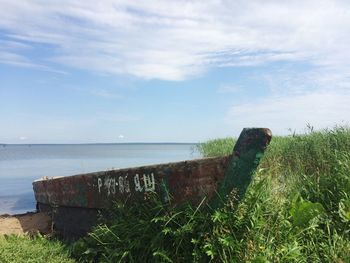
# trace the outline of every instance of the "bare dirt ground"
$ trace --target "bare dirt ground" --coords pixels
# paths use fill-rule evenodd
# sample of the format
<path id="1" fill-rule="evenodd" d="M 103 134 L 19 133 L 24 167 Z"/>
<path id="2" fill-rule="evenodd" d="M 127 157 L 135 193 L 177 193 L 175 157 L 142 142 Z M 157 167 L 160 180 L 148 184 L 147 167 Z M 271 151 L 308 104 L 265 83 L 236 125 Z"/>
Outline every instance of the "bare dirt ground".
<path id="1" fill-rule="evenodd" d="M 15 234 L 19 235 L 28 234 L 38 233 L 45 234 L 50 234 L 52 231 L 52 224 L 50 215 L 47 213 L 25 213 L 27 214 L 13 215 L 0 215 L 0 235 L 9 234 Z"/>

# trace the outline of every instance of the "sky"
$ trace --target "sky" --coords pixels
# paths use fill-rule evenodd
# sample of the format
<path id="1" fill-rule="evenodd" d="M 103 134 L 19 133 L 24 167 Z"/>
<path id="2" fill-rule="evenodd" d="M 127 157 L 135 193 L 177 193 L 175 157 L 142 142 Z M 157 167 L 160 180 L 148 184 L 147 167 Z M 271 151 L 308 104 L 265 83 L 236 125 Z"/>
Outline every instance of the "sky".
<path id="1" fill-rule="evenodd" d="M 308 124 L 317 129 L 350 124 L 350 1 L 330 0 L 305 1 L 253 0 L 146 1 L 38 0 L 0 0 L 0 143 L 76 143 L 117 142 L 198 142 L 218 137 L 237 136 L 244 127 L 268 127 L 276 135 L 286 135 L 296 132 L 304 132 Z"/>

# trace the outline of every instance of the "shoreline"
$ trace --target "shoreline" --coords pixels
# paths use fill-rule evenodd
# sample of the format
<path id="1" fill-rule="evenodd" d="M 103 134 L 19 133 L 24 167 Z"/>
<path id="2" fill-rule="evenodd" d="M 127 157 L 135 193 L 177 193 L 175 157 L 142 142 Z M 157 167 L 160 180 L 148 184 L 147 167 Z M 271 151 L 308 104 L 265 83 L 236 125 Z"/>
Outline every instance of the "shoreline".
<path id="1" fill-rule="evenodd" d="M 46 235 L 52 233 L 52 224 L 51 217 L 49 213 L 38 212 L 28 212 L 23 214 L 11 215 L 5 214 L 0 216 L 0 235 L 5 235 L 16 234 L 14 235 L 34 234 L 38 233 Z"/>

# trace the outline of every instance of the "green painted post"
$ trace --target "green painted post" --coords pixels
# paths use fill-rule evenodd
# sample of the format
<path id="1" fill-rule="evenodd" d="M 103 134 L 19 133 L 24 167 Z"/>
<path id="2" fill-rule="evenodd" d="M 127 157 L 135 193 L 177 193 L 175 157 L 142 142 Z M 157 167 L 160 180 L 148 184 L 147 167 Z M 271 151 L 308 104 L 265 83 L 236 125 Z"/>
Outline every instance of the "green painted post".
<path id="1" fill-rule="evenodd" d="M 254 172 L 257 167 L 264 152 L 272 137 L 272 134 L 270 130 L 266 128 L 245 128 L 241 133 L 234 147 L 232 156 L 231 158 L 223 180 L 219 186 L 216 193 L 208 205 L 213 209 L 216 209 L 222 206 L 225 202 L 229 194 L 234 190 L 236 191 L 237 201 L 241 200 L 245 193 L 252 179 Z"/>

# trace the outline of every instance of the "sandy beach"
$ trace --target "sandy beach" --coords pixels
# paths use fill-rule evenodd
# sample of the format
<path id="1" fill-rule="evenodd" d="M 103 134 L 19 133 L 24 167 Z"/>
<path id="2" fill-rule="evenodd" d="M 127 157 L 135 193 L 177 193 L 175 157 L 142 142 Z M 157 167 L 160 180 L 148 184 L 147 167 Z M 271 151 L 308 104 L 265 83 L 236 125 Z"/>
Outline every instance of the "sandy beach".
<path id="1" fill-rule="evenodd" d="M 51 216 L 47 213 L 41 213 L 29 212 L 25 214 L 15 215 L 0 215 L 0 235 L 5 235 L 14 234 L 18 235 L 39 233 L 44 234 L 48 234 L 52 232 L 51 221 Z"/>

